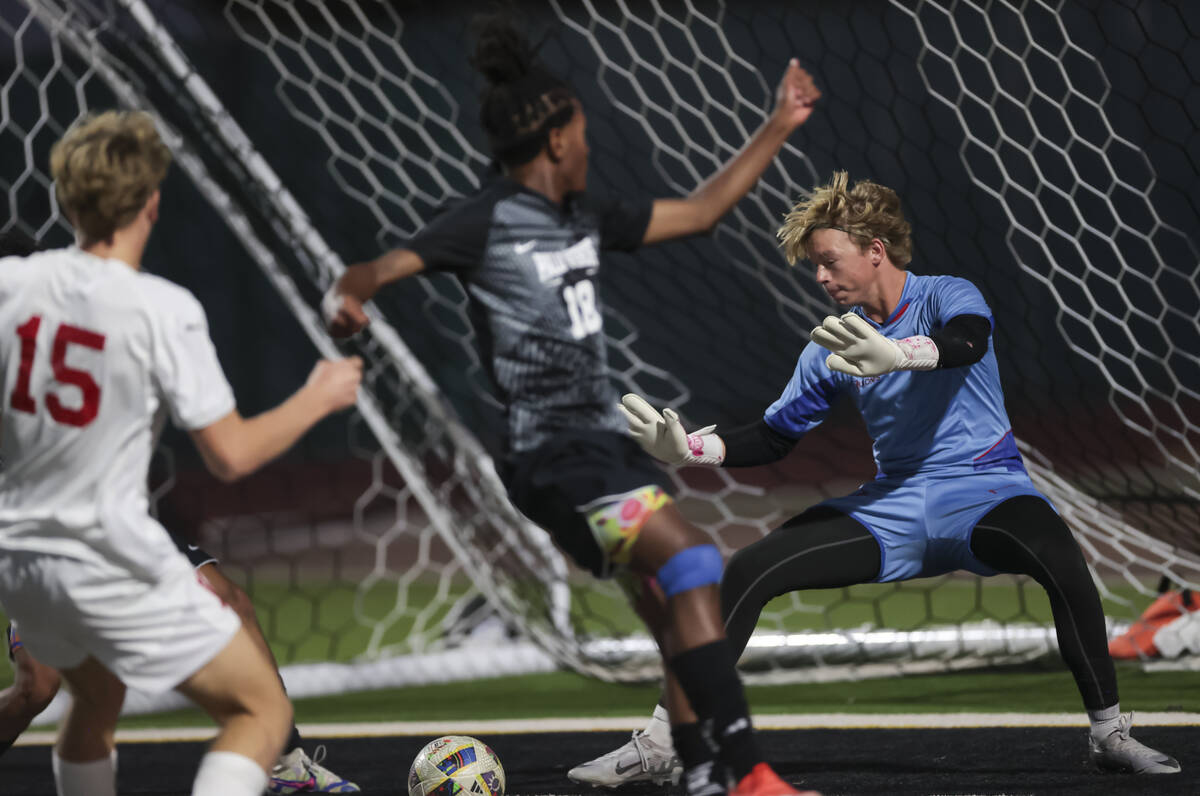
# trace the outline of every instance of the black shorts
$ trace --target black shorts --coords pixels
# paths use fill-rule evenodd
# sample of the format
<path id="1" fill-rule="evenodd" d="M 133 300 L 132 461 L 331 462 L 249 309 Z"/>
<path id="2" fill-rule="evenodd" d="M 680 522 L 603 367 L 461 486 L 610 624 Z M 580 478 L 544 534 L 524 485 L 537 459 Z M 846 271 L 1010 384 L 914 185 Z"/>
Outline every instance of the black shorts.
<path id="1" fill-rule="evenodd" d="M 669 496 L 673 490 L 668 476 L 631 438 L 615 432 L 581 431 L 561 433 L 533 451 L 512 456 L 505 468 L 504 480 L 513 504 L 534 522 L 549 532 L 559 547 L 577 563 L 599 577 L 609 577 L 612 569 L 608 552 L 596 538 L 583 507 L 611 496 L 616 498 L 644 487 L 659 487 Z"/>
<path id="2" fill-rule="evenodd" d="M 196 569 L 208 563 L 215 564 L 219 562 L 218 559 L 199 547 L 188 543 L 183 539 L 171 533 L 171 538 L 177 547 L 189 560 Z"/>

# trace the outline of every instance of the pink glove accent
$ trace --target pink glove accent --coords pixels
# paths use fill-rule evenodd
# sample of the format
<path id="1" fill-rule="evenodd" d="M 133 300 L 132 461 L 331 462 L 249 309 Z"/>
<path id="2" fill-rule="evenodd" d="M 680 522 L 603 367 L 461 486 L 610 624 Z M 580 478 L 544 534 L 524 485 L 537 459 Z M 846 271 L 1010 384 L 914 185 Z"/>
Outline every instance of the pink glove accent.
<path id="1" fill-rule="evenodd" d="M 899 364 L 899 369 L 916 370 L 931 370 L 937 367 L 940 357 L 940 353 L 934 341 L 928 336 L 919 335 L 900 339 L 894 340 L 905 360 Z"/>

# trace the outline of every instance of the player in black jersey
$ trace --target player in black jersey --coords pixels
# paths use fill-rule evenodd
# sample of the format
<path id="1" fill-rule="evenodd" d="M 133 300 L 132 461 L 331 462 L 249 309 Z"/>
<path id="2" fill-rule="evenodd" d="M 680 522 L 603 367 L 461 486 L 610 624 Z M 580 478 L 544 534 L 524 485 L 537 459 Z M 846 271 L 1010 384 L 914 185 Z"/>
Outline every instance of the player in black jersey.
<path id="1" fill-rule="evenodd" d="M 474 194 L 448 208 L 402 247 L 349 268 L 324 299 L 322 309 L 334 335 L 353 334 L 368 322 L 361 308 L 384 285 L 429 269 L 456 273 L 483 321 L 476 329 L 507 415 L 507 448 L 500 472 L 515 506 L 552 534 L 559 546 L 600 578 L 621 570 L 641 577 L 642 611 L 683 691 L 671 707 L 675 744 L 682 755 L 690 793 L 726 793 L 726 777 L 731 776 L 738 794 L 795 793 L 763 761 L 752 732 L 743 691 L 719 616 L 717 590 L 723 564 L 720 552 L 675 507 L 664 472 L 629 438 L 608 373 L 597 277 L 602 249 L 626 250 L 707 231 L 751 188 L 793 130 L 808 119 L 821 93 L 795 59 L 790 62 L 777 91 L 775 110 L 737 155 L 685 198 L 597 203 L 585 193 L 588 159 L 584 109 L 570 88 L 536 61 L 534 51 L 509 21 L 497 15 L 483 26 L 473 63 L 489 82 L 482 98 L 481 117 L 499 172 Z M 726 772 L 714 771 L 701 725 L 709 720 Z"/>

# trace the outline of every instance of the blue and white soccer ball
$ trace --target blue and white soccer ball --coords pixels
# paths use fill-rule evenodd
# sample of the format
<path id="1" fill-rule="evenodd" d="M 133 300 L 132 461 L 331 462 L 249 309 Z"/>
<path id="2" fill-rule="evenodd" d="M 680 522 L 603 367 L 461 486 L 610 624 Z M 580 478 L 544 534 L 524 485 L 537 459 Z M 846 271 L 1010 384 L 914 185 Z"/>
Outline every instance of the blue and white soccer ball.
<path id="1" fill-rule="evenodd" d="M 506 782 L 504 770 L 496 754 L 480 740 L 467 736 L 444 736 L 430 742 L 418 753 L 411 766 L 408 779 L 408 796 L 450 796 L 474 794 L 478 796 L 503 796 Z"/>

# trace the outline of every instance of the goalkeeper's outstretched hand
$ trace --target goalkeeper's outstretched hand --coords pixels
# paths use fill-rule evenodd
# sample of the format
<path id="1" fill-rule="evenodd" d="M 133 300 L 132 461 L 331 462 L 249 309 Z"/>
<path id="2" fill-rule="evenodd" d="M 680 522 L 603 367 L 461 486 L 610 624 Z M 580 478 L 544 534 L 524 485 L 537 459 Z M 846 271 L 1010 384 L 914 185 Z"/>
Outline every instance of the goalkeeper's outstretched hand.
<path id="1" fill-rule="evenodd" d="M 811 341 L 833 352 L 825 360 L 830 369 L 860 377 L 877 376 L 899 370 L 931 370 L 936 368 L 939 356 L 937 348 L 930 338 L 922 336 L 897 340 L 885 337 L 870 324 L 856 313 L 850 312 L 839 317 L 829 316 L 811 332 Z"/>
<path id="2" fill-rule="evenodd" d="M 675 411 L 667 407 L 661 414 L 640 396 L 631 393 L 625 395 L 618 407 L 627 420 L 632 437 L 652 457 L 669 464 L 720 464 L 724 458 L 724 443 L 714 432 L 716 426 L 710 425 L 689 434 L 685 432 Z"/>

